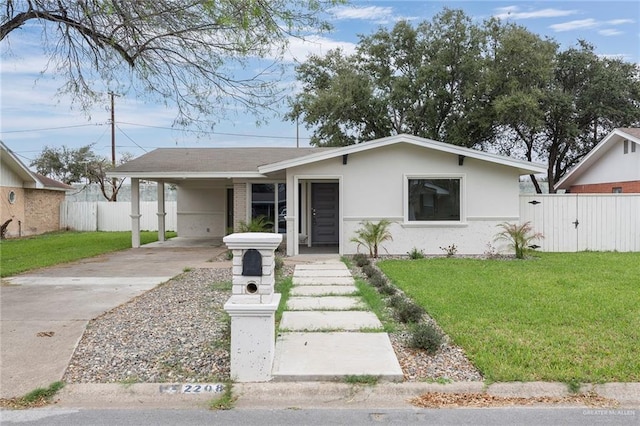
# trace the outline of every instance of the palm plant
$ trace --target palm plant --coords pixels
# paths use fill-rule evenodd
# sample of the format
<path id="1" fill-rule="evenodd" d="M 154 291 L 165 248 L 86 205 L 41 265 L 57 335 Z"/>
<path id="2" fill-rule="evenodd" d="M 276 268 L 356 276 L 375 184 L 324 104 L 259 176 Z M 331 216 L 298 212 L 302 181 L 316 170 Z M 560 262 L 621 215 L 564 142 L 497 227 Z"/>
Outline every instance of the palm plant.
<path id="1" fill-rule="evenodd" d="M 369 221 L 361 222 L 362 228 L 356 231 L 356 235 L 350 241 L 358 244 L 358 250 L 361 245 L 368 248 L 370 257 L 377 258 L 378 256 L 378 249 L 381 243 L 388 240 L 393 240 L 391 233 L 388 229 L 391 224 L 390 220 L 382 219 L 377 223 L 373 223 Z"/>
<path id="2" fill-rule="evenodd" d="M 263 214 L 254 218 L 249 222 L 240 221 L 238 228 L 238 232 L 271 232 L 273 226 L 273 222 L 267 220 L 267 219 Z"/>
<path id="3" fill-rule="evenodd" d="M 509 245 L 509 247 L 515 250 L 516 258 L 523 259 L 526 252 L 531 248 L 533 241 L 545 238 L 540 232 L 534 232 L 532 222 L 526 222 L 519 225 L 505 222 L 498 225 L 503 230 L 494 237 L 494 241 L 506 241 Z"/>

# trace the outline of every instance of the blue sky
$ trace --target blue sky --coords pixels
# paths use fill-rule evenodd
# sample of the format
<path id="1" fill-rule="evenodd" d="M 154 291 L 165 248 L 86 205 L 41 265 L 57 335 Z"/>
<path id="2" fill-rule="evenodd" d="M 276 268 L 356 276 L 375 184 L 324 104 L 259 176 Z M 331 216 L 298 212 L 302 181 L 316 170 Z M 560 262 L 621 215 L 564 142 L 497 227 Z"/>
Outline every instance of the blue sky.
<path id="1" fill-rule="evenodd" d="M 292 39 L 286 59 L 291 71 L 281 83 L 292 95 L 295 90 L 293 67 L 310 53 L 323 54 L 338 46 L 351 53 L 358 40 L 358 34 L 370 34 L 381 26 L 391 28 L 399 19 L 408 19 L 416 24 L 429 19 L 446 7 L 460 9 L 479 22 L 493 16 L 519 24 L 540 35 L 555 39 L 565 48 L 576 44 L 578 39 L 583 39 L 594 45 L 598 54 L 620 57 L 629 62 L 640 63 L 640 2 L 630 0 L 620 1 L 511 1 L 354 1 L 331 10 L 330 20 L 334 26 L 333 32 L 308 37 L 307 43 Z M 37 47 L 41 37 L 27 38 L 28 31 L 19 36 L 12 34 L 1 43 L 2 60 L 0 69 L 1 93 L 0 139 L 27 164 L 40 153 L 44 146 L 58 147 L 64 145 L 74 148 L 93 143 L 98 154 L 110 157 L 111 141 L 108 98 L 93 108 L 90 119 L 73 107 L 70 98 L 56 96 L 56 91 L 63 83 L 45 70 L 46 63 Z M 296 125 L 273 116 L 265 125 L 257 126 L 255 117 L 240 113 L 230 114 L 216 124 L 212 133 L 199 135 L 171 129 L 175 113 L 161 105 L 121 95 L 116 100 L 116 146 L 118 152 L 128 152 L 136 156 L 160 147 L 292 146 L 296 146 Z M 300 146 L 307 146 L 309 133 L 300 125 Z"/>

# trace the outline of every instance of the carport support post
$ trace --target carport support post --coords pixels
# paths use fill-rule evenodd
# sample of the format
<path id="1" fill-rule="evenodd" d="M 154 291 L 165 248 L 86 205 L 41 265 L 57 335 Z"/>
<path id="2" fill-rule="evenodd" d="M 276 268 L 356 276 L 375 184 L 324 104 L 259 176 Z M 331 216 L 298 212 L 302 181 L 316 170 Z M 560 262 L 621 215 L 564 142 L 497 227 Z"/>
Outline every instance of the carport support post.
<path id="1" fill-rule="evenodd" d="M 139 248 L 141 244 L 140 243 L 140 206 L 139 199 L 140 201 L 139 186 L 139 178 L 131 178 L 131 214 L 130 216 L 132 220 L 132 248 Z"/>
<path id="2" fill-rule="evenodd" d="M 165 241 L 165 221 L 166 213 L 165 208 L 164 185 L 164 181 L 161 180 L 157 182 L 157 206 L 158 228 L 158 241 Z"/>
<path id="3" fill-rule="evenodd" d="M 265 382 L 270 380 L 275 352 L 275 314 L 282 295 L 274 293 L 275 277 L 275 251 L 282 240 L 282 235 L 273 233 L 235 233 L 224 237 L 223 241 L 233 253 L 233 262 L 232 295 L 223 307 L 231 319 L 231 379 L 238 382 Z"/>

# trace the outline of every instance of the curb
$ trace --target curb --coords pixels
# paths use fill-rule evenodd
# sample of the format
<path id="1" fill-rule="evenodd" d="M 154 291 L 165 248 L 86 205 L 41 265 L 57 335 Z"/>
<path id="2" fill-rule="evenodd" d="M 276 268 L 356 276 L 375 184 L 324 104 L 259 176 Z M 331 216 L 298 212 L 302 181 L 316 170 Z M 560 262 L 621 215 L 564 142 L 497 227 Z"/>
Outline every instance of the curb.
<path id="1" fill-rule="evenodd" d="M 493 396 L 510 397 L 562 397 L 571 395 L 566 384 L 554 382 L 523 382 L 495 383 L 487 386 L 482 382 L 457 382 L 445 384 L 412 382 L 408 383 L 381 383 L 374 386 L 333 382 L 270 382 L 266 383 L 233 383 L 233 394 L 237 398 L 234 405 L 235 409 L 418 409 L 408 401 L 427 392 L 458 393 L 486 393 Z M 182 393 L 180 389 L 185 385 L 179 385 L 169 391 L 171 384 L 163 383 L 139 383 L 134 385 L 112 384 L 69 384 L 58 393 L 55 406 L 61 408 L 103 409 L 158 408 L 186 409 L 191 408 L 208 408 L 210 402 L 218 398 L 221 393 Z M 620 404 L 615 408 L 640 409 L 640 383 L 609 383 L 594 385 L 583 385 L 581 392 L 592 391 L 603 397 L 615 400 Z"/>

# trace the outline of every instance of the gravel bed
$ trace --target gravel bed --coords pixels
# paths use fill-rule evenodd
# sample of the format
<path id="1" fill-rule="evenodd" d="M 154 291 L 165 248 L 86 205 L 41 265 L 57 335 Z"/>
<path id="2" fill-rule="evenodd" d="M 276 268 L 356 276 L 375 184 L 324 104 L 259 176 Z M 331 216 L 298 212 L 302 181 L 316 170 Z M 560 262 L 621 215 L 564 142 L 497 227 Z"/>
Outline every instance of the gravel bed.
<path id="1" fill-rule="evenodd" d="M 72 357 L 63 379 L 69 383 L 152 382 L 203 382 L 229 379 L 229 322 L 223 308 L 230 295 L 231 268 L 219 269 L 196 269 L 186 272 L 171 280 L 98 317 L 90 322 Z"/>
<path id="2" fill-rule="evenodd" d="M 63 378 L 67 383 L 200 382 L 224 381 L 228 379 L 230 370 L 229 343 L 229 321 L 223 306 L 230 296 L 231 267 L 215 269 L 195 269 L 184 273 L 89 322 L 86 330 L 74 353 Z M 467 381 L 482 380 L 482 376 L 468 360 L 462 349 L 446 341 L 434 356 L 408 346 L 409 332 L 402 330 L 390 334 L 390 339 L 404 373 L 405 381 Z M 294 269 L 287 265 L 282 272 L 286 275 L 291 275 Z M 354 268 L 354 276 L 359 274 Z"/>

